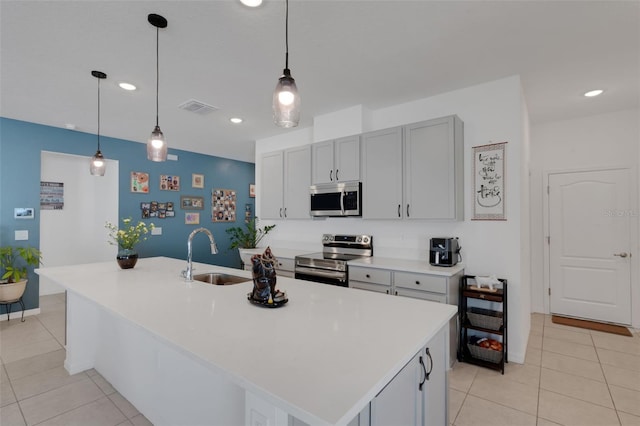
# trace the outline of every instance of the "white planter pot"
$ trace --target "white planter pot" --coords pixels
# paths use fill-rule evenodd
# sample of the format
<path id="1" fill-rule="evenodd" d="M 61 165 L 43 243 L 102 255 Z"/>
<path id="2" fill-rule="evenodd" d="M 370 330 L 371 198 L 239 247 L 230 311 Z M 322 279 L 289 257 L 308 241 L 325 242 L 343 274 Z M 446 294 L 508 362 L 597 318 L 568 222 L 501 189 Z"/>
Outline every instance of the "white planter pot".
<path id="1" fill-rule="evenodd" d="M 245 268 L 251 268 L 251 258 L 254 254 L 258 254 L 262 253 L 265 249 L 257 248 L 238 248 L 239 253 L 243 264 Z"/>
<path id="2" fill-rule="evenodd" d="M 4 284 L 0 284 L 0 302 L 5 303 L 18 301 L 22 296 L 26 288 L 27 280 L 23 280 L 16 283 Z"/>

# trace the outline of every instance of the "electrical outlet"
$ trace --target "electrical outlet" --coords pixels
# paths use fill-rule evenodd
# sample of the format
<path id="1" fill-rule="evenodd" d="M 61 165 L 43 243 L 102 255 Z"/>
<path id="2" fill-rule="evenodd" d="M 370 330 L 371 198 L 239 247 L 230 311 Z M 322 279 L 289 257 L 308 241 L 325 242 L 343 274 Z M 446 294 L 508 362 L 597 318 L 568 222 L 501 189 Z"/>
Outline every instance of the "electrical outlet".
<path id="1" fill-rule="evenodd" d="M 15 233 L 15 240 L 18 241 L 23 241 L 28 240 L 29 236 L 29 234 L 28 230 L 16 230 Z"/>
<path id="2" fill-rule="evenodd" d="M 154 227 L 152 231 L 151 232 L 152 235 L 162 235 L 162 228 L 160 227 Z"/>

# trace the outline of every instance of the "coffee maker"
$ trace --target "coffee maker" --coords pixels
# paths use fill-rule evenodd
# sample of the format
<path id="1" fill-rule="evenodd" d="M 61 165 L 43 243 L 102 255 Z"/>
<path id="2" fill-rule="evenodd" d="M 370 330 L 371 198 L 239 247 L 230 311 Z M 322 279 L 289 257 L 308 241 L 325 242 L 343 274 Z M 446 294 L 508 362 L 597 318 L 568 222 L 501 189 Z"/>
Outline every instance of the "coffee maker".
<path id="1" fill-rule="evenodd" d="M 459 253 L 461 248 L 458 243 L 458 238 L 431 238 L 430 243 L 430 248 L 429 261 L 431 265 L 449 267 L 456 265 L 458 262 Z"/>

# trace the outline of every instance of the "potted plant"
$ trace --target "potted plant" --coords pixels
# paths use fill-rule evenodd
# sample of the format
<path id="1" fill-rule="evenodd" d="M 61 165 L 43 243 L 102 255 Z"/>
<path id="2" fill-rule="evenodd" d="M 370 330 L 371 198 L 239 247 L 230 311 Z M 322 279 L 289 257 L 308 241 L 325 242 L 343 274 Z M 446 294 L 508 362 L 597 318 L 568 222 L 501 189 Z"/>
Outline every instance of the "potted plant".
<path id="1" fill-rule="evenodd" d="M 144 222 L 140 221 L 135 225 L 132 224 L 132 217 L 122 219 L 123 227 L 119 228 L 115 225 L 107 221 L 105 224 L 105 228 L 109 229 L 109 244 L 116 245 L 120 248 L 116 257 L 118 264 L 122 269 L 129 269 L 134 267 L 137 262 L 139 256 L 135 248 L 137 244 L 147 239 L 149 231 L 154 229 L 154 224 L 152 223 L 147 226 Z"/>
<path id="2" fill-rule="evenodd" d="M 40 264 L 42 255 L 38 249 L 31 247 L 23 247 L 5 246 L 0 248 L 0 302 L 5 303 L 17 302 L 22 296 L 26 288 L 28 272 L 26 266 L 31 266 L 35 267 Z"/>
<path id="3" fill-rule="evenodd" d="M 258 244 L 276 225 L 268 225 L 263 228 L 257 227 L 256 222 L 257 218 L 253 217 L 250 221 L 246 222 L 244 227 L 235 227 L 229 228 L 225 231 L 230 237 L 230 249 L 238 249 L 243 263 L 248 263 L 250 256 L 243 253 L 245 249 L 249 249 L 256 248 Z"/>

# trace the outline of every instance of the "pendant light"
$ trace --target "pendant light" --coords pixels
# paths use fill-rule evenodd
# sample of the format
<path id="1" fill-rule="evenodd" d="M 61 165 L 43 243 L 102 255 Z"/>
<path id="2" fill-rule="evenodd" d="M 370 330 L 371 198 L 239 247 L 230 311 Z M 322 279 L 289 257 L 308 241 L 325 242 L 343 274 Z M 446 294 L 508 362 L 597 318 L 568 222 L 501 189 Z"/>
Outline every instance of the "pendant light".
<path id="1" fill-rule="evenodd" d="M 298 125 L 300 116 L 300 99 L 294 78 L 291 75 L 288 65 L 288 0 L 285 0 L 286 9 L 285 18 L 285 44 L 286 48 L 285 63 L 285 68 L 276 86 L 273 96 L 273 109 L 274 121 L 276 125 L 286 128 L 295 127 Z"/>
<path id="2" fill-rule="evenodd" d="M 166 161 L 168 148 L 162 132 L 159 126 L 159 121 L 158 117 L 159 113 L 158 101 L 159 91 L 159 28 L 167 28 L 167 20 L 162 16 L 155 14 L 148 14 L 148 22 L 156 28 L 156 112 L 156 124 L 147 143 L 147 158 L 152 161 L 159 162 Z"/>
<path id="3" fill-rule="evenodd" d="M 97 150 L 95 154 L 91 159 L 90 164 L 90 171 L 91 175 L 96 176 L 104 176 L 106 169 L 106 161 L 103 156 L 100 149 L 100 79 L 106 79 L 107 75 L 102 72 L 93 70 L 90 75 L 95 76 L 98 82 L 97 111 Z"/>

